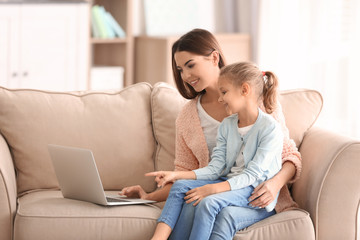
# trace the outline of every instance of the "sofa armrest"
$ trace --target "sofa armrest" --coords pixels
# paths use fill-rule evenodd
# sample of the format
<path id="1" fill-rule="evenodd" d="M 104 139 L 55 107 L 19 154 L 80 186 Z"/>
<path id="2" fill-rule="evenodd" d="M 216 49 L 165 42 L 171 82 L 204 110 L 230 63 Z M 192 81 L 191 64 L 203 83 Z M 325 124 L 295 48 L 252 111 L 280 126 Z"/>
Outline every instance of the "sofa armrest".
<path id="1" fill-rule="evenodd" d="M 315 227 L 316 239 L 355 239 L 357 232 L 357 217 L 359 205 L 360 193 L 360 186 L 359 182 L 360 170 L 360 141 L 325 130 L 317 128 L 313 128 L 308 131 L 303 140 L 299 149 L 302 155 L 302 161 L 303 165 L 302 172 L 300 179 L 293 185 L 292 192 L 294 199 L 301 207 L 309 212 Z"/>
<path id="2" fill-rule="evenodd" d="M 16 205 L 17 191 L 16 182 L 15 171 L 11 155 L 7 144 L 2 135 L 0 135 L 0 239 L 12 239 L 13 229 L 13 222 L 16 210 Z"/>

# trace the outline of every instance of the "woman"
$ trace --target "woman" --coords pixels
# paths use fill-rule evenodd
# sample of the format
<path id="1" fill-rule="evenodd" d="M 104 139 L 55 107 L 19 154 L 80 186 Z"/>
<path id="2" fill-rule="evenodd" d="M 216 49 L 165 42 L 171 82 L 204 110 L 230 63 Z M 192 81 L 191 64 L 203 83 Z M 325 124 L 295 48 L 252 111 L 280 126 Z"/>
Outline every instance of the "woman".
<path id="1" fill-rule="evenodd" d="M 220 47 L 214 36 L 210 32 L 200 29 L 194 29 L 183 36 L 172 45 L 172 65 L 175 81 L 180 94 L 191 101 L 185 105 L 179 114 L 176 125 L 175 170 L 192 170 L 207 166 L 213 149 L 216 144 L 216 136 L 218 127 L 221 121 L 228 116 L 223 104 L 218 102 L 220 95 L 217 87 L 220 70 L 226 63 Z M 263 208 L 274 200 L 278 191 L 281 191 L 275 209 L 277 213 L 287 209 L 296 207 L 296 203 L 291 199 L 286 183 L 293 182 L 299 177 L 301 170 L 301 157 L 294 143 L 289 137 L 288 129 L 286 127 L 280 104 L 278 104 L 272 115 L 281 125 L 285 137 L 282 155 L 282 168 L 278 174 L 256 187 L 249 200 L 252 206 Z M 219 213 L 212 232 L 211 239 L 230 239 L 237 231 L 246 227 L 271 215 L 264 211 L 240 207 L 226 207 Z M 172 239 L 186 239 L 191 230 L 195 207 L 191 204 L 184 203 L 183 209 L 171 236 Z M 148 194 L 139 186 L 128 187 L 123 189 L 122 194 L 160 201 L 166 200 L 172 184 L 168 184 L 159 190 Z M 260 106 L 263 110 L 265 106 Z"/>

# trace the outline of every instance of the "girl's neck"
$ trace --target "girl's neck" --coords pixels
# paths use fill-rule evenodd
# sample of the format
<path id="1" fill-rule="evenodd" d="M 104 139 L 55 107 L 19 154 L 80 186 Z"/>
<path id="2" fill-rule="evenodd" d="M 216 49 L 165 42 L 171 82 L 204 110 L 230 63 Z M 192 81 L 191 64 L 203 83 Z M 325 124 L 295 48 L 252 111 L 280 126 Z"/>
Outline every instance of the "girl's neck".
<path id="1" fill-rule="evenodd" d="M 238 126 L 239 128 L 248 126 L 254 124 L 258 118 L 259 112 L 257 105 L 252 105 L 254 106 L 247 106 L 245 110 L 241 112 L 238 113 Z"/>

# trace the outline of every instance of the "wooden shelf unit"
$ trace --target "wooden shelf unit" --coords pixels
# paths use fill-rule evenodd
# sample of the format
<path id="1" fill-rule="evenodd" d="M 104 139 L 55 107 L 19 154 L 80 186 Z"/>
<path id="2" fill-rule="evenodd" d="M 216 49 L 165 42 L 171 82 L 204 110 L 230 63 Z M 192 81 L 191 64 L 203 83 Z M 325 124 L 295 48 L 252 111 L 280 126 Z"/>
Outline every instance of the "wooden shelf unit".
<path id="1" fill-rule="evenodd" d="M 126 34 L 125 38 L 104 39 L 94 38 L 90 35 L 90 49 L 92 58 L 90 63 L 89 72 L 92 66 L 119 66 L 124 67 L 124 87 L 128 86 L 134 83 L 134 42 L 132 20 L 132 9 L 133 5 L 132 0 L 91 0 L 91 6 L 96 5 L 104 6 L 105 10 L 111 13 L 111 14 L 124 30 Z M 90 86 L 90 76 L 89 78 L 89 82 L 88 86 Z M 91 21 L 90 26 L 91 28 Z"/>
<path id="2" fill-rule="evenodd" d="M 164 36 L 158 37 L 140 36 L 135 38 L 135 82 L 139 82 L 146 81 L 153 85 L 156 83 L 161 81 L 166 82 L 175 86 L 173 78 L 171 58 L 171 51 L 173 43 L 181 36 Z M 215 36 L 219 42 L 225 56 L 227 63 L 228 64 L 240 61 L 251 61 L 251 50 L 250 35 L 246 34 L 234 33 L 232 34 L 215 34 Z"/>

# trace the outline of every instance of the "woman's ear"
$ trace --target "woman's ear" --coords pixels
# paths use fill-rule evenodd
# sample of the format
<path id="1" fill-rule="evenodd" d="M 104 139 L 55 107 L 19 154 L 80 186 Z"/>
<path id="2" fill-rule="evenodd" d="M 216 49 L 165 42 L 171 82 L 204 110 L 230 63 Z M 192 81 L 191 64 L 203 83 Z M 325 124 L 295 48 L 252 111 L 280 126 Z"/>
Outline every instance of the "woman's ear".
<path id="1" fill-rule="evenodd" d="M 211 53 L 211 55 L 212 61 L 214 65 L 218 66 L 220 58 L 219 52 L 215 50 Z"/>

